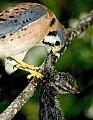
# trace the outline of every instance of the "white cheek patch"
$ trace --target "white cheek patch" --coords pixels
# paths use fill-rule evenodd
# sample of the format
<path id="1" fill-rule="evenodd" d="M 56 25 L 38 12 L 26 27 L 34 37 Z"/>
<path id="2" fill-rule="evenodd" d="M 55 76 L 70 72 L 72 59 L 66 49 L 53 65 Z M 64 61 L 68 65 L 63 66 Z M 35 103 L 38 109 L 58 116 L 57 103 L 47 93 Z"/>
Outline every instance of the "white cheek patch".
<path id="1" fill-rule="evenodd" d="M 44 41 L 45 43 L 50 45 L 53 46 L 54 46 L 57 40 L 60 41 L 59 37 L 57 36 L 59 35 L 54 36 L 50 35 L 52 36 L 49 35 L 48 37 L 48 35 L 44 37 Z"/>
<path id="2" fill-rule="evenodd" d="M 55 44 L 58 41 L 60 42 L 60 38 L 58 37 L 58 35 L 55 36 L 52 36 L 52 35 L 48 35 L 44 37 L 44 41 L 43 42 L 46 46 L 48 45 L 50 47 L 48 47 L 48 51 L 52 50 L 54 54 L 57 56 L 58 59 L 60 57 L 60 53 L 57 52 L 60 50 L 60 47 L 57 48 L 57 46 Z M 60 46 L 60 45 L 59 45 Z M 49 49 L 50 48 L 50 49 Z"/>

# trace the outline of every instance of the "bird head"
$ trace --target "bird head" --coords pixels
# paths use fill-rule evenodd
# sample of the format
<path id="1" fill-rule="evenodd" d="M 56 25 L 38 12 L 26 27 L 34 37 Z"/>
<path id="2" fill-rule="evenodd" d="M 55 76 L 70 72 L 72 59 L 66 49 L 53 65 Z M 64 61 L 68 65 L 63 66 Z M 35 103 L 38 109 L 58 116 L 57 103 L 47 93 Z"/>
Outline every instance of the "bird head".
<path id="1" fill-rule="evenodd" d="M 64 45 L 64 38 L 62 33 L 63 31 L 63 27 L 56 18 L 52 18 L 52 20 L 50 24 L 50 26 L 48 32 L 45 36 L 43 40 L 43 44 L 44 44 L 48 47 L 48 51 L 51 51 L 52 49 L 53 54 L 59 58 L 61 54 L 60 51 L 61 47 L 65 46 Z"/>

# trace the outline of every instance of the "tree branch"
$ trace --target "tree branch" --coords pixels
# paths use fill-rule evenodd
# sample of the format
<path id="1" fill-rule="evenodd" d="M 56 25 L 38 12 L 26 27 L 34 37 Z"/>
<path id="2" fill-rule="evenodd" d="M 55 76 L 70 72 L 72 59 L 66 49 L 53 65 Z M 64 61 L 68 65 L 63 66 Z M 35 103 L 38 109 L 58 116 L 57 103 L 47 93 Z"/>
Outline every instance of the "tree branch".
<path id="1" fill-rule="evenodd" d="M 22 107 L 33 95 L 35 91 L 38 84 L 38 82 L 41 82 L 38 80 L 35 79 L 31 80 L 31 81 L 28 85 L 18 96 L 6 109 L 0 116 L 0 120 L 11 120 Z"/>
<path id="2" fill-rule="evenodd" d="M 62 53 L 69 45 L 73 39 L 77 37 L 82 34 L 85 30 L 92 26 L 93 22 L 93 9 L 86 17 L 80 20 L 76 26 L 76 28 L 71 28 L 65 29 L 64 27 L 63 32 L 63 34 L 65 42 L 65 45 L 62 47 L 60 52 Z"/>

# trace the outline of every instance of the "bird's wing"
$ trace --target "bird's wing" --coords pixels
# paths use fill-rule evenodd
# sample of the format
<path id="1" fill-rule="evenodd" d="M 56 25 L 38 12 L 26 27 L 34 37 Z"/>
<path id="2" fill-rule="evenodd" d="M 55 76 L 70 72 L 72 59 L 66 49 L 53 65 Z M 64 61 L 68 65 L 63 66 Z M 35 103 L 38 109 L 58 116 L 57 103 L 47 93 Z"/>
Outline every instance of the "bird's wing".
<path id="1" fill-rule="evenodd" d="M 8 8 L 8 12 L 10 10 L 11 11 L 12 10 L 12 13 L 10 14 L 9 15 L 7 19 L 5 19 L 7 20 L 2 22 L 4 23 L 0 23 L 0 36 L 3 35 L 7 34 L 8 33 L 13 33 L 17 31 L 19 29 L 31 23 L 32 23 L 46 15 L 46 11 L 44 7 L 40 5 L 39 6 L 36 4 L 38 6 L 34 6 L 36 5 L 30 7 L 24 11 L 20 11 L 18 14 L 17 16 L 17 14 L 13 16 L 11 14 L 17 10 L 12 9 L 12 7 L 9 9 Z M 0 16 L 2 19 L 3 19 L 5 15 L 4 16 L 4 12 L 3 15 Z M 23 3 L 21 7 L 23 7 L 24 4 Z M 7 9 L 6 12 L 7 14 Z"/>
<path id="2" fill-rule="evenodd" d="M 49 15 L 50 14 L 45 7 L 38 4 L 26 3 L 24 4 L 20 4 L 14 7 L 11 7 L 5 10 L 1 13 L 0 14 L 0 20 L 4 21 L 0 23 L 0 57 L 3 56 L 9 56 L 13 55 L 18 54 L 40 43 L 47 32 L 50 24 L 51 18 Z M 5 17 L 8 16 L 7 18 Z M 16 11 L 18 12 L 15 12 Z"/>

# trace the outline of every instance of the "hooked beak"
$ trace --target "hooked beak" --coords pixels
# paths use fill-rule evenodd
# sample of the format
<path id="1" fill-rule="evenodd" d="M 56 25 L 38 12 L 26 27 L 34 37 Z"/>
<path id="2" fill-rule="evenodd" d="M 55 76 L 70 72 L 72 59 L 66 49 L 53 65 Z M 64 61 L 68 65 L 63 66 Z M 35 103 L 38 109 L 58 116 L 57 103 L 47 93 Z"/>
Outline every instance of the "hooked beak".
<path id="1" fill-rule="evenodd" d="M 56 46 L 52 48 L 52 51 L 55 56 L 57 56 L 58 59 L 61 55 L 61 52 L 60 51 L 61 47 L 60 46 Z"/>

